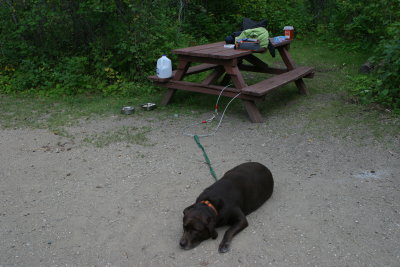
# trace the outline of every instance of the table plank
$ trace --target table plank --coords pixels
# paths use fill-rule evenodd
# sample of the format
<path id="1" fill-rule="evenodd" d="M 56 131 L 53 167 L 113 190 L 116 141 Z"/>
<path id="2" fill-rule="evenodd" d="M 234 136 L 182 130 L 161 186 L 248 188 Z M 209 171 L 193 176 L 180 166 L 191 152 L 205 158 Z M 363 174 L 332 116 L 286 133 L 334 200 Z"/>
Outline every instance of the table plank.
<path id="1" fill-rule="evenodd" d="M 208 94 L 215 95 L 219 95 L 222 89 L 224 89 L 222 96 L 235 97 L 241 91 L 237 89 L 230 87 L 224 88 L 226 87 L 215 85 L 209 85 L 196 83 L 185 81 L 174 81 L 172 80 L 167 83 L 158 84 L 160 85 L 169 88 L 169 90 L 175 89 L 188 91 Z M 259 96 L 256 97 L 251 95 L 241 94 L 237 98 L 254 101 L 256 100 L 260 100 Z"/>
<path id="2" fill-rule="evenodd" d="M 268 93 L 268 92 L 280 87 L 293 81 L 299 80 L 303 77 L 308 75 L 314 71 L 314 69 L 309 67 L 299 67 L 295 69 L 262 81 L 253 85 L 243 88 L 242 91 L 245 94 L 256 96 L 263 96 Z"/>
<path id="3" fill-rule="evenodd" d="M 197 65 L 189 68 L 185 75 L 187 76 L 190 75 L 199 73 L 205 71 L 214 69 L 218 67 L 218 65 L 217 64 L 213 64 L 203 63 L 204 64 Z M 176 70 L 172 72 L 172 77 L 170 78 L 159 78 L 157 75 L 153 75 L 146 77 L 150 80 L 160 83 L 167 82 L 175 75 L 176 71 Z"/>
<path id="4" fill-rule="evenodd" d="M 249 50 L 237 50 L 230 48 L 224 48 L 224 42 L 220 42 L 211 44 L 192 47 L 172 50 L 172 53 L 179 55 L 183 55 L 197 57 L 209 58 L 222 59 L 227 59 L 225 60 L 237 58 L 253 53 Z"/>
<path id="5" fill-rule="evenodd" d="M 282 46 L 288 45 L 293 41 L 291 40 L 286 40 L 278 43 L 274 43 L 273 40 L 273 38 L 269 38 L 269 40 L 274 47 L 276 48 Z"/>
<path id="6" fill-rule="evenodd" d="M 215 42 L 217 43 L 213 43 L 201 45 L 189 47 L 184 48 L 180 48 L 172 50 L 173 53 L 178 52 L 176 53 L 187 52 L 194 50 L 198 51 L 200 50 L 207 49 L 213 47 L 217 47 L 224 44 L 226 42 Z"/>

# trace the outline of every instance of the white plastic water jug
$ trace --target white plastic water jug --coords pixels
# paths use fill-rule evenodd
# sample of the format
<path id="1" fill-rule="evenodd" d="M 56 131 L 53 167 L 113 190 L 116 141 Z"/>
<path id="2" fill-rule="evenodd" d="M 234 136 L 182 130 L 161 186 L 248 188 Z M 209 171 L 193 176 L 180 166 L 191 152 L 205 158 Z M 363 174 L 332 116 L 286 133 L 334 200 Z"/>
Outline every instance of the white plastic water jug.
<path id="1" fill-rule="evenodd" d="M 172 65 L 171 61 L 166 55 L 162 55 L 162 57 L 157 60 L 157 67 L 156 72 L 158 77 L 161 78 L 170 78 L 172 75 Z"/>

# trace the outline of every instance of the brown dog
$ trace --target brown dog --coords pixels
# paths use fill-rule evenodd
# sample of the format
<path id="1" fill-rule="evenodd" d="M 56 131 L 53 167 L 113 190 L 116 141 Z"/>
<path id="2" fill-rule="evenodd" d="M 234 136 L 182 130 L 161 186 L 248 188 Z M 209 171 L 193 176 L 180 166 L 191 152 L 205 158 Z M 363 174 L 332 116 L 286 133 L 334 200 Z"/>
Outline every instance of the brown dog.
<path id="1" fill-rule="evenodd" d="M 181 249 L 189 249 L 193 248 L 205 240 L 210 238 L 215 239 L 218 235 L 214 228 L 225 225 L 230 225 L 223 238 L 219 246 L 219 253 L 228 252 L 233 236 L 248 226 L 246 216 L 259 207 L 272 195 L 274 184 L 272 175 L 268 168 L 259 163 L 253 162 L 248 162 L 240 165 L 226 172 L 222 178 L 209 187 L 204 190 L 197 199 L 195 203 L 184 210 L 183 226 L 184 232 L 180 242 Z"/>

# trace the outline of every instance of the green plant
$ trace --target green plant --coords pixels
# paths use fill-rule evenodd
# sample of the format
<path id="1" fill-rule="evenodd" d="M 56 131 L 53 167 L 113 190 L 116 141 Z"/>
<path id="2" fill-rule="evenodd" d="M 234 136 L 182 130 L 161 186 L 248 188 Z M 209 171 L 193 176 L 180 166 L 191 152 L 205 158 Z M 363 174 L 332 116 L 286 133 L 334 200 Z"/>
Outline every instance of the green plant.
<path id="1" fill-rule="evenodd" d="M 345 49 L 360 49 L 369 50 L 374 49 L 382 38 L 387 38 L 387 27 L 400 19 L 400 2 L 391 0 L 344 0 L 340 1 L 336 0 L 329 0 L 323 5 L 326 9 L 320 10 L 316 9 L 316 4 L 312 5 L 315 11 L 319 11 L 316 15 L 321 21 L 313 21 L 317 26 L 318 36 L 323 36 L 325 40 L 330 41 L 331 45 Z"/>
<path id="2" fill-rule="evenodd" d="M 190 1 L 187 7 L 187 12 L 183 30 L 187 33 L 194 35 L 199 38 L 205 37 L 209 40 L 224 40 L 226 36 L 240 29 L 242 19 L 246 17 L 255 20 L 268 19 L 268 24 L 267 29 L 272 33 L 278 35 L 282 35 L 282 30 L 285 25 L 291 25 L 295 26 L 297 34 L 304 35 L 309 31 L 309 26 L 312 18 L 309 14 L 307 1 L 297 1 L 293 0 L 275 1 L 252 0 L 210 1 L 198 0 L 196 1 Z"/>
<path id="3" fill-rule="evenodd" d="M 362 103 L 378 103 L 392 109 L 397 113 L 400 113 L 400 79 L 398 73 L 400 73 L 400 41 L 394 41 L 385 45 L 385 49 L 382 56 L 378 58 L 381 65 L 377 66 L 375 71 L 369 76 L 363 75 L 353 79 L 354 83 L 353 94 L 359 97 Z"/>
<path id="4" fill-rule="evenodd" d="M 137 0 L 129 1 L 99 0 L 83 1 L 62 1 L 58 0 L 44 1 L 0 1 L 0 68 L 1 72 L 7 66 L 13 66 L 15 72 L 2 75 L 0 91 L 4 93 L 32 92 L 44 95 L 70 95 L 97 92 L 101 92 L 103 87 L 109 87 L 109 91 L 116 92 L 123 88 L 122 83 L 133 81 L 144 82 L 148 73 L 153 73 L 156 60 L 160 55 L 169 51 L 187 38 L 186 34 L 179 34 L 174 7 L 171 0 L 141 1 Z M 106 69 L 113 70 L 115 76 L 111 77 L 113 73 L 103 71 Z"/>

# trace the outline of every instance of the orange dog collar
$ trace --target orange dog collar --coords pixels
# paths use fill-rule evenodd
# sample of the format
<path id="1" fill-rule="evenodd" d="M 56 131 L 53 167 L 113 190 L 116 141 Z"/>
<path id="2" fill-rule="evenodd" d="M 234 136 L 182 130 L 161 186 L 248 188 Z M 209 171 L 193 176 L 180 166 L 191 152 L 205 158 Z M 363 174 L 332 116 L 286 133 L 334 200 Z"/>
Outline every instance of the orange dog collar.
<path id="1" fill-rule="evenodd" d="M 200 202 L 206 205 L 214 211 L 217 216 L 218 216 L 218 212 L 216 208 L 211 204 L 213 203 L 211 203 L 207 200 L 203 201 Z"/>

